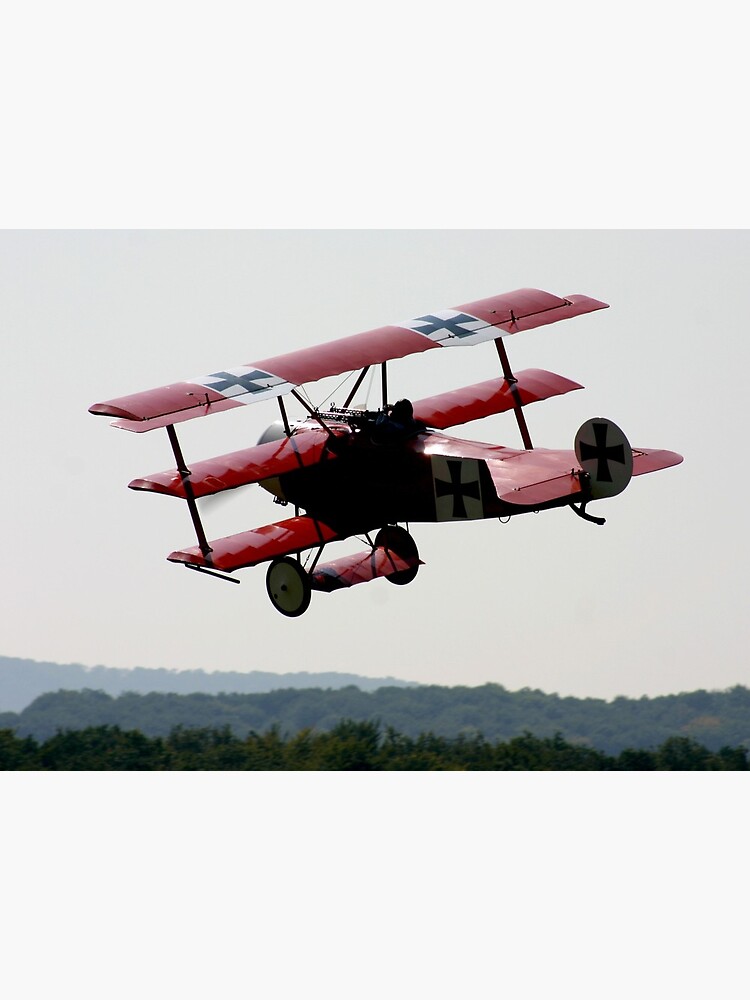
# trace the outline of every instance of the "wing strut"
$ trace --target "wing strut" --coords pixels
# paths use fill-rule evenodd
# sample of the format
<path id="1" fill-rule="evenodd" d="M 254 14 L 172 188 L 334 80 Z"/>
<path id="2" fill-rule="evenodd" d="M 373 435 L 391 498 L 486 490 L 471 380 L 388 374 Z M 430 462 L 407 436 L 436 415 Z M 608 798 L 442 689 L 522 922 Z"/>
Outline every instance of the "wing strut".
<path id="1" fill-rule="evenodd" d="M 336 441 L 336 437 L 331 429 L 320 416 L 318 412 L 309 405 L 295 389 L 291 390 L 291 394 L 303 407 L 309 413 L 312 418 L 316 420 L 327 433 L 331 441 Z"/>
<path id="2" fill-rule="evenodd" d="M 217 572 L 198 565 L 188 563 L 184 563 L 185 567 L 191 570 L 220 579 L 233 584 L 240 584 L 241 580 Z"/>
<path id="3" fill-rule="evenodd" d="M 287 438 L 291 437 L 291 430 L 286 410 L 282 396 L 277 396 L 282 420 L 285 432 Z"/>
<path id="4" fill-rule="evenodd" d="M 514 410 L 525 450 L 533 450 L 533 447 L 523 411 L 522 404 L 516 385 L 518 380 L 514 376 L 510 365 L 505 346 L 501 338 L 496 338 L 495 344 L 502 367 L 504 376 L 509 386 L 514 403 Z"/>
<path id="5" fill-rule="evenodd" d="M 344 409 L 348 408 L 352 402 L 353 399 L 370 369 L 369 365 L 363 368 L 355 383 L 344 404 Z"/>
<path id="6" fill-rule="evenodd" d="M 191 473 L 186 465 L 173 424 L 169 424 L 166 429 L 174 455 L 177 467 L 181 480 L 192 521 L 195 529 L 199 547 L 205 559 L 209 561 L 212 550 L 208 543 L 199 514 L 195 497 L 190 478 Z"/>

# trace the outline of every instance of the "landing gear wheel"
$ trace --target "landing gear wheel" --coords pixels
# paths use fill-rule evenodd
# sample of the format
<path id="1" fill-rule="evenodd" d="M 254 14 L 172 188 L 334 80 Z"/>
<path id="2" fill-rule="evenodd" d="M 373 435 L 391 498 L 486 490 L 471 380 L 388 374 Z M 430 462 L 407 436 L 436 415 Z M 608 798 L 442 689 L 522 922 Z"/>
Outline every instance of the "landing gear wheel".
<path id="1" fill-rule="evenodd" d="M 297 560 L 287 557 L 274 559 L 269 566 L 266 577 L 266 585 L 268 594 L 275 608 L 284 615 L 290 617 L 296 617 L 302 615 L 309 607 L 311 596 L 311 588 L 308 575 Z"/>
<path id="2" fill-rule="evenodd" d="M 418 549 L 411 535 L 404 529 L 398 526 L 388 525 L 379 531 L 375 539 L 375 547 L 382 547 L 405 559 L 418 559 Z M 413 581 L 417 574 L 420 565 L 416 564 L 408 569 L 399 571 L 385 577 L 390 582 L 396 585 L 403 586 Z"/>

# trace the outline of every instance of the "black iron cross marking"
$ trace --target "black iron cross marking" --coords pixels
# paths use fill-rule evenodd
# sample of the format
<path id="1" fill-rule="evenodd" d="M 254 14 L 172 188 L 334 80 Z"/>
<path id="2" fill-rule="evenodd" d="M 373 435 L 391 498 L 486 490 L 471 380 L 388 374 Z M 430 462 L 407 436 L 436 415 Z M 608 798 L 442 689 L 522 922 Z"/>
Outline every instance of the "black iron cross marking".
<path id="1" fill-rule="evenodd" d="M 479 501 L 481 498 L 478 480 L 470 483 L 461 483 L 462 462 L 458 460 L 446 460 L 451 478 L 451 483 L 435 478 L 435 491 L 438 498 L 449 495 L 453 496 L 453 518 L 469 518 L 464 501 L 464 497 L 468 496 Z"/>
<path id="2" fill-rule="evenodd" d="M 225 371 L 214 373 L 208 376 L 207 379 L 220 379 L 221 381 L 210 384 L 209 388 L 219 392 L 224 392 L 231 387 L 238 386 L 250 393 L 260 392 L 268 388 L 268 385 L 259 384 L 259 380 L 272 380 L 276 378 L 265 371 L 254 370 L 240 375 L 233 374 Z"/>
<path id="3" fill-rule="evenodd" d="M 419 328 L 416 332 L 430 336 L 441 330 L 446 330 L 450 336 L 461 338 L 473 335 L 476 331 L 463 329 L 460 325 L 462 323 L 476 323 L 476 318 L 468 315 L 461 313 L 456 316 L 446 319 L 441 319 L 431 314 L 417 318 L 413 323 L 424 323 L 428 325 Z"/>
<path id="4" fill-rule="evenodd" d="M 626 464 L 624 444 L 607 447 L 606 442 L 608 426 L 606 423 L 594 423 L 593 427 L 596 444 L 592 445 L 582 441 L 580 442 L 581 461 L 597 460 L 598 465 L 596 478 L 600 482 L 613 482 L 609 466 L 609 461 L 615 461 L 622 465 Z"/>

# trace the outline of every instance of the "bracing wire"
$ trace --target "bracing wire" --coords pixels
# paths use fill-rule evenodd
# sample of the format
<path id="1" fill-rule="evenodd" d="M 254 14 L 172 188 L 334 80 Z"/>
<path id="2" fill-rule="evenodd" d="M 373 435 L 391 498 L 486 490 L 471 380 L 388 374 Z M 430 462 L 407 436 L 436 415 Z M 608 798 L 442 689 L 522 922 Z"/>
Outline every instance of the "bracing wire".
<path id="1" fill-rule="evenodd" d="M 304 396 L 311 407 L 317 411 L 321 409 L 333 396 L 339 392 L 346 383 L 352 379 L 356 372 L 349 372 L 333 389 L 325 398 L 315 405 L 305 387 L 301 385 L 297 387 L 297 391 Z M 371 393 L 375 371 L 374 366 L 370 371 L 365 394 L 365 409 L 367 406 Z"/>
<path id="2" fill-rule="evenodd" d="M 323 399 L 319 405 L 318 409 L 320 409 L 334 394 L 338 393 L 341 388 L 351 379 L 355 372 L 350 372 L 352 373 L 347 374 L 343 380 Z"/>

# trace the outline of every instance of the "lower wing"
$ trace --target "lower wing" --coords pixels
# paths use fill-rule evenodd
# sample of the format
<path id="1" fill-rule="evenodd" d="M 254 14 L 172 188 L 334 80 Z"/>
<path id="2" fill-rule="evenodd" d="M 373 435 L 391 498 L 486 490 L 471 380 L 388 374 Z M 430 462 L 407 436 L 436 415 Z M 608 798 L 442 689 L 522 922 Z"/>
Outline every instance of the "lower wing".
<path id="1" fill-rule="evenodd" d="M 340 538 L 333 529 L 309 516 L 302 515 L 209 542 L 210 551 L 206 556 L 198 546 L 173 552 L 166 558 L 170 561 L 229 572 L 261 563 L 275 558 L 300 552 Z"/>

